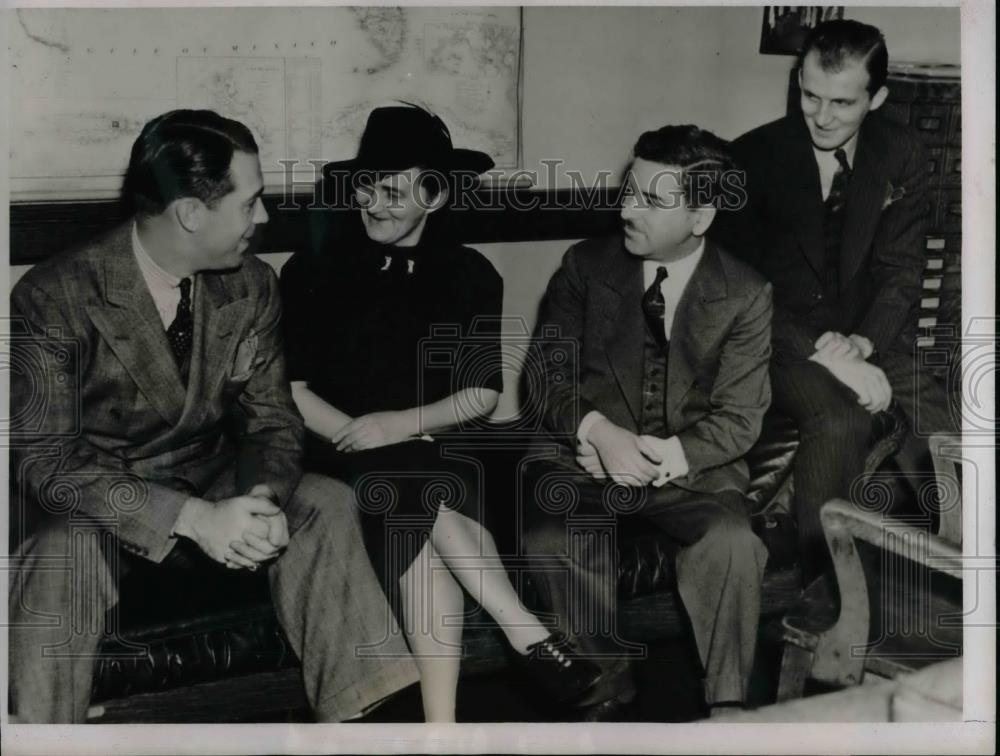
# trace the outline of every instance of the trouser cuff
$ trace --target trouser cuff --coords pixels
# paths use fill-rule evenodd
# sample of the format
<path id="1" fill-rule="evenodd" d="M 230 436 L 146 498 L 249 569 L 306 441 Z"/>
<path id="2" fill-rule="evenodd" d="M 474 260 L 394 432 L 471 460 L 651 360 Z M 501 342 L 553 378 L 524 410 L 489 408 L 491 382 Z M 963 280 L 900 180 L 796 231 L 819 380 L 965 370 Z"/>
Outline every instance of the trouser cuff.
<path id="1" fill-rule="evenodd" d="M 326 697 L 317 704 L 314 714 L 318 722 L 341 722 L 365 713 L 386 698 L 419 681 L 419 673 L 414 663 L 406 658 L 377 675 L 367 678 L 362 682 L 341 690 Z"/>
<path id="2" fill-rule="evenodd" d="M 746 696 L 746 684 L 740 675 L 725 675 L 705 679 L 704 686 L 706 703 L 710 706 L 723 703 L 742 703 Z"/>

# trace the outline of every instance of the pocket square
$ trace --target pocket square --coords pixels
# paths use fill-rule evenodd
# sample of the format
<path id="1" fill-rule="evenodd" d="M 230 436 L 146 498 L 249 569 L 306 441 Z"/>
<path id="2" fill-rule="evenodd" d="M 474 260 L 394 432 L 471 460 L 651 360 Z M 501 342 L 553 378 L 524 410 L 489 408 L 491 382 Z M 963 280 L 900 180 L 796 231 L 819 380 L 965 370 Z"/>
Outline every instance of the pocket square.
<path id="1" fill-rule="evenodd" d="M 231 380 L 236 381 L 241 381 L 249 379 L 252 375 L 259 362 L 258 357 L 258 352 L 259 340 L 257 334 L 252 334 L 238 344 L 231 374 Z"/>
<path id="2" fill-rule="evenodd" d="M 902 199 L 906 196 L 906 188 L 903 186 L 894 187 L 890 182 L 887 188 L 887 192 L 883 204 L 882 209 L 886 209 L 892 204 Z"/>

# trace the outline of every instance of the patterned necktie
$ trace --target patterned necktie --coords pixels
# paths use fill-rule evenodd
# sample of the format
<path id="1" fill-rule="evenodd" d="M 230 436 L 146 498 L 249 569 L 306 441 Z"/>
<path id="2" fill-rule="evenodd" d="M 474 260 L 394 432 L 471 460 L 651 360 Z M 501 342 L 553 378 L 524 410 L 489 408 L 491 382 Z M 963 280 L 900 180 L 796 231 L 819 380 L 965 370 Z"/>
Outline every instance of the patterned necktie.
<path id="1" fill-rule="evenodd" d="M 662 282 L 669 276 L 665 266 L 658 266 L 654 281 L 644 293 L 641 304 L 648 325 L 659 347 L 666 347 L 667 341 L 665 330 L 665 302 L 661 287 Z"/>
<path id="2" fill-rule="evenodd" d="M 191 310 L 191 299 L 190 294 L 192 282 L 190 278 L 185 278 L 180 281 L 179 286 L 181 294 L 177 309 L 175 318 L 167 330 L 167 336 L 178 366 L 182 365 L 191 348 L 193 333 L 193 322 Z"/>
<path id="3" fill-rule="evenodd" d="M 838 164 L 831 185 L 829 194 L 825 202 L 824 233 L 825 266 L 828 283 L 835 291 L 839 290 L 839 258 L 846 213 L 847 193 L 852 172 L 843 149 L 837 149 L 834 154 Z"/>

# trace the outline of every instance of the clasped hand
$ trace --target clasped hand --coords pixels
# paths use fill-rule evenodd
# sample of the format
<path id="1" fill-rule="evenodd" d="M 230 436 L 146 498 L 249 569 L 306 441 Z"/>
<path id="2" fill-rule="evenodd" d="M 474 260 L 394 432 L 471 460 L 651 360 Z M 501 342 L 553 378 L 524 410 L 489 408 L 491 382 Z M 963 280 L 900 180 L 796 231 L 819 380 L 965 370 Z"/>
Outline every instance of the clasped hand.
<path id="1" fill-rule="evenodd" d="M 839 381 L 857 394 L 859 403 L 872 414 L 888 409 L 892 396 L 892 389 L 884 373 L 880 368 L 865 361 L 873 352 L 872 342 L 864 337 L 854 334 L 848 337 L 834 332 L 826 332 L 815 343 L 816 351 L 809 359 L 823 366 Z"/>
<path id="2" fill-rule="evenodd" d="M 666 459 L 665 440 L 651 436 L 637 435 L 603 418 L 592 426 L 587 440 L 578 444 L 576 460 L 580 467 L 597 480 L 604 480 L 609 477 L 618 484 L 630 486 L 661 485 L 671 478 L 672 471 L 662 469 Z"/>
<path id="3" fill-rule="evenodd" d="M 232 569 L 244 568 L 255 570 L 259 564 L 276 556 L 287 544 L 289 539 L 286 516 L 273 501 L 274 495 L 269 486 L 258 484 L 248 494 L 212 502 L 196 499 L 191 500 L 191 509 L 182 514 L 182 520 L 175 529 L 178 534 L 190 537 L 212 559 Z"/>
<path id="4" fill-rule="evenodd" d="M 353 419 L 342 427 L 330 439 L 338 451 L 351 452 L 373 449 L 398 443 L 420 435 L 417 420 L 411 411 L 383 411 L 370 413 Z"/>
<path id="5" fill-rule="evenodd" d="M 866 361 L 874 351 L 874 345 L 871 340 L 858 334 L 847 336 L 837 332 L 829 331 L 821 335 L 814 345 L 818 355 L 827 358 L 839 358 Z"/>

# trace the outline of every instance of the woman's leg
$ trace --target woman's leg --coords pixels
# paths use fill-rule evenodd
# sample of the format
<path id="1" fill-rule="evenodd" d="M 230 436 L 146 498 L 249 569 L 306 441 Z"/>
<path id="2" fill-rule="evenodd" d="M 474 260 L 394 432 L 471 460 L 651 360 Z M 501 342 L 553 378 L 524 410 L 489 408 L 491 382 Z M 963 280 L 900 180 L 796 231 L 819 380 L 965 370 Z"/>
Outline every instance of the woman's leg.
<path id="1" fill-rule="evenodd" d="M 402 605 L 401 624 L 420 674 L 420 684 L 425 722 L 455 722 L 456 695 L 462 649 L 463 617 L 464 602 L 462 590 L 436 552 L 430 541 L 427 541 L 407 570 L 400 578 Z"/>
<path id="2" fill-rule="evenodd" d="M 431 533 L 433 548 L 465 589 L 491 616 L 503 631 L 512 647 L 520 654 L 526 654 L 530 645 L 546 639 L 550 633 L 534 614 L 524 608 L 508 578 L 506 571 L 499 557 L 493 537 L 480 523 L 442 505 Z"/>

